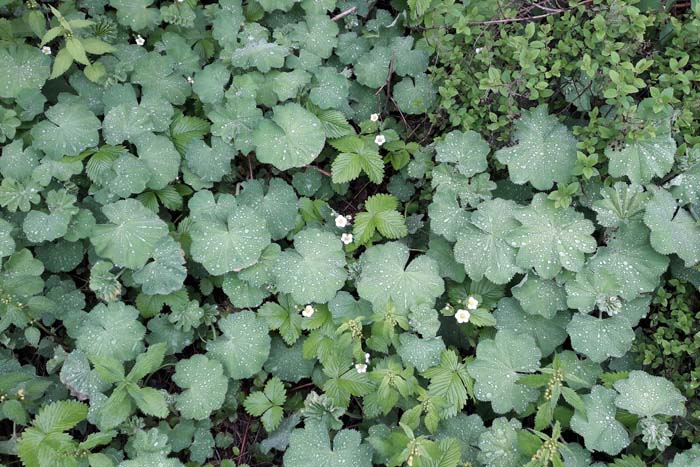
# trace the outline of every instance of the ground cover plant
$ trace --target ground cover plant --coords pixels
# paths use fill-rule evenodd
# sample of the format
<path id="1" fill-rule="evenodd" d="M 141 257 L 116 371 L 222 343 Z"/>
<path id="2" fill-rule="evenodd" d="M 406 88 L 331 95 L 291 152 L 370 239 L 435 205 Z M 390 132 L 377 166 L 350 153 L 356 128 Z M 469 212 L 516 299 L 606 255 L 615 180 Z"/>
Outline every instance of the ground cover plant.
<path id="1" fill-rule="evenodd" d="M 700 278 L 700 2 L 647 0 L 381 0 L 173 0 L 0 1 L 0 462 L 7 466 L 174 467 L 178 466 L 389 467 L 587 467 L 700 467 L 700 316 L 698 305 Z"/>

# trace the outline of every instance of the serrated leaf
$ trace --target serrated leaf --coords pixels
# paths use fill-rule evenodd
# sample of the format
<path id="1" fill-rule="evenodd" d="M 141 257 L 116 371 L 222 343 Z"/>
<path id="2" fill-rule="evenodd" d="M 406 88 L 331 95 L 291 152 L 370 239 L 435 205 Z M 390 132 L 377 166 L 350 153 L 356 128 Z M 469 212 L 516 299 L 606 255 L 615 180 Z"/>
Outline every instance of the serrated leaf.
<path id="1" fill-rule="evenodd" d="M 594 386 L 589 394 L 581 396 L 587 411 L 585 415 L 576 411 L 571 420 L 571 429 L 582 436 L 587 450 L 604 452 L 610 455 L 616 455 L 630 443 L 629 436 L 623 425 L 615 419 L 616 409 L 614 403 L 616 394 L 614 390 L 606 389 L 601 386 Z"/>
<path id="2" fill-rule="evenodd" d="M 177 396 L 176 406 L 183 418 L 189 418 L 199 420 L 207 419 L 213 411 L 218 409 L 223 405 L 229 382 L 223 372 L 223 367 L 218 361 L 208 359 L 205 355 L 197 354 L 188 359 L 179 361 L 175 367 L 175 373 L 172 377 L 173 382 L 185 390 Z"/>
<path id="3" fill-rule="evenodd" d="M 636 370 L 630 372 L 627 379 L 616 381 L 613 386 L 619 394 L 615 399 L 616 406 L 640 417 L 652 417 L 657 415 L 678 416 L 684 416 L 686 412 L 685 405 L 686 399 L 673 384 L 673 383 L 665 378 L 651 375 L 645 372 Z"/>
<path id="4" fill-rule="evenodd" d="M 484 172 L 487 168 L 487 164 L 486 157 L 490 150 L 488 145 L 479 134 L 473 131 L 462 132 L 458 130 L 453 130 L 445 136 L 443 140 L 436 144 L 436 160 L 440 162 L 454 163 L 459 172 L 465 176 L 470 177 L 479 172 Z"/>
<path id="5" fill-rule="evenodd" d="M 249 378 L 262 369 L 264 363 L 269 355 L 270 347 L 270 339 L 267 326 L 264 321 L 251 311 L 241 311 L 221 319 L 218 324 L 223 334 L 215 340 L 207 343 L 207 354 L 224 365 L 228 376 L 234 379 Z"/>

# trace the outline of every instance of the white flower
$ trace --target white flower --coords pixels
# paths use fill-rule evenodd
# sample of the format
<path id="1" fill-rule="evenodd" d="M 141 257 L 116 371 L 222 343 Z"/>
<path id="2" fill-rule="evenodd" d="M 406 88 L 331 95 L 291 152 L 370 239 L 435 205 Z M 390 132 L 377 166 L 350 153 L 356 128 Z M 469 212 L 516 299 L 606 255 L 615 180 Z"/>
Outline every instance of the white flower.
<path id="1" fill-rule="evenodd" d="M 380 146 L 384 144 L 386 141 L 386 139 L 383 134 L 382 136 L 381 134 L 376 136 L 374 141 L 375 143 L 376 144 Z"/>
<path id="2" fill-rule="evenodd" d="M 460 309 L 456 311 L 455 318 L 459 324 L 464 323 L 465 323 L 469 322 L 470 318 L 470 313 L 468 310 Z"/>
<path id="3" fill-rule="evenodd" d="M 475 53 L 479 54 L 480 53 L 483 51 L 483 47 L 480 47 L 475 49 Z"/>
<path id="4" fill-rule="evenodd" d="M 356 371 L 361 374 L 367 372 L 367 364 L 363 363 L 359 363 L 355 365 Z"/>
<path id="5" fill-rule="evenodd" d="M 350 233 L 343 233 L 341 236 L 341 240 L 343 244 L 348 245 L 352 243 L 353 241 L 353 235 Z"/>
<path id="6" fill-rule="evenodd" d="M 365 363 L 368 364 L 369 364 L 370 360 L 370 355 L 369 353 L 365 353 Z"/>
<path id="7" fill-rule="evenodd" d="M 473 296 L 469 296 L 467 302 L 467 308 L 470 310 L 476 310 L 479 304 L 479 301 L 475 298 Z"/>
<path id="8" fill-rule="evenodd" d="M 306 318 L 310 318 L 314 315 L 315 311 L 315 309 L 312 305 L 308 305 L 302 310 L 301 314 Z"/>
<path id="9" fill-rule="evenodd" d="M 335 218 L 335 225 L 339 228 L 344 228 L 348 225 L 349 221 L 348 220 L 345 216 L 339 215 Z"/>
<path id="10" fill-rule="evenodd" d="M 51 55 L 52 53 L 52 51 L 50 47 L 48 46 L 44 46 L 41 48 L 41 52 L 46 55 Z"/>
<path id="11" fill-rule="evenodd" d="M 373 113 L 372 115 L 371 113 L 370 120 L 373 122 L 377 122 L 379 119 L 379 114 L 375 113 Z"/>
<path id="12" fill-rule="evenodd" d="M 186 79 L 189 84 L 194 84 L 194 80 L 191 76 L 187 76 L 187 78 Z"/>
<path id="13" fill-rule="evenodd" d="M 140 46 L 142 46 L 144 45 L 146 41 L 141 35 L 137 35 L 135 39 L 135 43 Z"/>
<path id="14" fill-rule="evenodd" d="M 345 216 L 348 221 L 351 221 L 352 219 L 352 215 L 349 215 L 349 214 Z"/>

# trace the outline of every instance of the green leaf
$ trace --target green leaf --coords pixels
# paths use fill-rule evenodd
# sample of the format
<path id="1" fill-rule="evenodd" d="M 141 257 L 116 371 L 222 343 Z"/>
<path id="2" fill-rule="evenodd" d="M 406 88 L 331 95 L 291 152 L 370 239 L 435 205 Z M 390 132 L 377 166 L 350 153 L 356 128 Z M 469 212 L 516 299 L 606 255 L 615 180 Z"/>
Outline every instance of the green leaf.
<path id="1" fill-rule="evenodd" d="M 564 183 L 568 181 L 576 163 L 576 147 L 577 141 L 567 127 L 560 123 L 555 115 L 549 115 L 546 103 L 523 113 L 515 123 L 515 131 L 513 135 L 513 140 L 518 141 L 516 145 L 498 150 L 495 154 L 496 159 L 500 162 L 507 165 L 511 181 L 517 184 L 531 183 L 533 187 L 539 190 L 549 190 L 555 183 Z"/>
<path id="2" fill-rule="evenodd" d="M 362 442 L 361 434 L 354 430 L 341 430 L 335 436 L 332 443 L 325 424 L 319 421 L 307 420 L 303 429 L 297 429 L 292 432 L 289 442 L 289 447 L 284 455 L 284 467 L 306 467 L 310 466 L 325 467 L 336 467 L 341 465 L 356 467 L 372 467 L 372 451 L 370 446 Z"/>
<path id="3" fill-rule="evenodd" d="M 486 171 L 487 167 L 487 162 L 486 157 L 490 150 L 489 146 L 478 133 L 470 130 L 463 132 L 457 130 L 453 130 L 447 134 L 443 140 L 436 144 L 436 160 L 440 162 L 454 163 L 458 171 L 466 177 L 470 177 L 478 173 Z"/>
<path id="4" fill-rule="evenodd" d="M 645 192 L 642 186 L 633 184 L 629 185 L 622 182 L 617 182 L 611 187 L 603 187 L 600 191 L 602 199 L 593 203 L 592 209 L 597 212 L 597 219 L 598 223 L 606 227 L 617 227 L 641 220 L 649 197 L 649 193 Z"/>
<path id="5" fill-rule="evenodd" d="M 167 225 L 151 211 L 134 199 L 126 199 L 103 207 L 102 211 L 111 223 L 95 225 L 90 239 L 98 255 L 109 259 L 117 265 L 132 269 L 137 269 L 143 267 L 154 252 L 157 244 L 168 232 Z"/>
<path id="6" fill-rule="evenodd" d="M 85 314 L 80 324 L 76 339 L 77 347 L 89 356 L 105 356 L 114 358 L 122 362 L 132 360 L 140 353 L 143 348 L 142 340 L 146 331 L 145 327 L 138 321 L 139 311 L 135 308 L 120 302 L 114 302 L 107 305 L 101 304 L 96 305 L 89 313 Z"/>
<path id="7" fill-rule="evenodd" d="M 231 161 L 237 156 L 234 147 L 226 143 L 220 138 L 213 137 L 211 141 L 211 147 L 200 139 L 194 139 L 189 142 L 185 148 L 185 158 L 190 169 L 194 173 L 205 182 L 219 182 L 223 177 L 231 172 Z"/>
<path id="8" fill-rule="evenodd" d="M 273 377 L 266 384 L 263 391 L 252 392 L 244 401 L 244 406 L 247 412 L 252 415 L 261 418 L 263 425 L 268 432 L 270 432 L 277 428 L 282 420 L 283 414 L 282 406 L 286 400 L 286 392 L 283 382 L 277 378 Z"/>
<path id="9" fill-rule="evenodd" d="M 644 222 L 651 231 L 650 238 L 650 243 L 656 251 L 665 255 L 676 254 L 685 262 L 686 267 L 690 267 L 700 262 L 700 227 L 694 217 L 677 203 L 672 194 L 663 189 L 655 189 L 647 204 L 646 211 L 644 215 Z"/>
<path id="10" fill-rule="evenodd" d="M 350 83 L 347 78 L 333 67 L 321 67 L 314 71 L 315 81 L 309 93 L 309 100 L 322 109 L 339 109 L 347 105 Z"/>
<path id="11" fill-rule="evenodd" d="M 576 313 L 567 327 L 567 331 L 571 339 L 571 347 L 578 352 L 585 355 L 595 362 L 602 362 L 611 357 L 622 357 L 629 351 L 635 336 L 629 321 L 624 316 L 615 316 L 603 319 L 580 313 Z"/>
<path id="12" fill-rule="evenodd" d="M 127 385 L 127 392 L 138 408 L 143 414 L 154 416 L 158 418 L 166 418 L 169 412 L 164 394 L 162 391 L 148 387 L 141 388 L 135 385 Z"/>
<path id="13" fill-rule="evenodd" d="M 149 346 L 146 352 L 137 356 L 135 364 L 127 376 L 127 379 L 132 382 L 136 382 L 148 375 L 157 371 L 162 363 L 165 355 L 166 347 L 165 343 L 159 343 Z"/>
<path id="14" fill-rule="evenodd" d="M 22 43 L 21 45 L 11 45 L 0 48 L 0 61 L 3 65 L 0 69 L 0 97 L 12 99 L 18 97 L 23 90 L 41 89 L 49 77 L 51 58 L 45 55 L 37 48 Z"/>
<path id="15" fill-rule="evenodd" d="M 294 238 L 294 249 L 287 249 L 280 254 L 275 263 L 272 271 L 277 287 L 280 292 L 291 294 L 294 301 L 301 304 L 324 303 L 330 301 L 343 286 L 347 277 L 345 254 L 339 238 L 332 234 L 315 228 L 308 228 L 296 234 Z"/>
<path id="16" fill-rule="evenodd" d="M 533 199 L 529 207 L 515 212 L 514 216 L 522 225 L 509 233 L 507 238 L 510 245 L 519 249 L 516 259 L 517 265 L 523 268 L 533 268 L 541 278 L 550 279 L 556 276 L 562 268 L 576 272 L 582 268 L 585 258 L 584 254 L 596 251 L 597 243 L 591 235 L 595 229 L 594 225 L 580 213 L 570 208 L 556 208 L 553 201 L 547 200 L 545 194 L 539 192 Z"/>
<path id="17" fill-rule="evenodd" d="M 511 289 L 512 294 L 519 302 L 523 310 L 530 314 L 540 315 L 548 319 L 554 317 L 558 311 L 567 309 L 566 294 L 565 289 L 552 280 L 545 280 L 532 275 L 527 275 L 524 281 Z"/>
<path id="18" fill-rule="evenodd" d="M 484 401 L 490 401 L 493 409 L 497 413 L 505 413 L 511 410 L 518 412 L 524 412 L 529 403 L 535 401 L 539 395 L 538 391 L 516 383 L 518 377 L 524 373 L 534 373 L 539 367 L 539 362 L 542 355 L 533 338 L 528 335 L 516 334 L 509 331 L 498 331 L 493 340 L 487 339 L 480 340 L 476 350 L 476 359 L 467 366 L 470 375 L 475 378 L 474 393 L 477 399 Z"/>
<path id="19" fill-rule="evenodd" d="M 270 242 L 270 234 L 267 228 L 265 220 L 258 212 L 246 206 L 235 206 L 222 216 L 206 216 L 202 219 L 195 222 L 190 234 L 192 238 L 191 254 L 193 259 L 199 262 L 213 275 L 221 275 L 228 272 L 237 271 L 255 264 L 258 260 L 262 252 Z"/>
<path id="20" fill-rule="evenodd" d="M 46 120 L 41 121 L 32 127 L 31 132 L 34 147 L 41 150 L 51 158 L 57 159 L 63 156 L 75 156 L 85 149 L 96 146 L 99 142 L 99 135 L 98 131 L 101 127 L 101 122 L 87 107 L 81 104 L 71 104 L 59 103 L 50 108 L 45 112 Z"/>
<path id="21" fill-rule="evenodd" d="M 160 239 L 153 249 L 153 261 L 149 262 L 142 268 L 133 273 L 132 278 L 136 283 L 141 284 L 143 293 L 150 295 L 166 295 L 181 288 L 187 276 L 187 270 L 185 267 L 185 256 L 180 244 L 170 236 L 166 235 Z"/>
<path id="22" fill-rule="evenodd" d="M 254 97 L 242 96 L 228 97 L 223 105 L 216 105 L 207 113 L 207 117 L 212 121 L 212 125 L 211 129 L 212 135 L 221 137 L 224 141 L 229 142 L 233 141 L 236 148 L 240 151 L 247 154 L 255 147 L 253 140 L 253 131 L 257 129 L 263 119 L 262 112 L 256 105 Z"/>
<path id="23" fill-rule="evenodd" d="M 256 179 L 241 183 L 243 189 L 237 198 L 240 204 L 250 207 L 264 216 L 269 230 L 273 239 L 277 240 L 285 237 L 296 225 L 299 206 L 298 200 L 293 188 L 280 178 L 274 178 L 269 181 L 266 194 L 263 184 Z"/>
<path id="24" fill-rule="evenodd" d="M 584 395 L 582 397 L 586 410 L 586 414 L 576 411 L 571 419 L 571 429 L 583 437 L 587 449 L 591 451 L 600 451 L 612 455 L 616 455 L 630 444 L 629 436 L 623 425 L 615 419 L 616 408 L 614 403 L 616 391 L 596 385 L 592 389 L 590 394 Z"/>
<path id="25" fill-rule="evenodd" d="M 208 104 L 214 104 L 222 101 L 224 96 L 224 88 L 229 81 L 231 76 L 230 72 L 224 64 L 220 62 L 216 62 L 206 66 L 199 72 L 197 72 L 194 78 L 193 90 L 198 96 L 201 102 Z"/>
<path id="26" fill-rule="evenodd" d="M 416 256 L 409 264 L 410 251 L 407 246 L 397 241 L 370 247 L 361 255 L 360 262 L 362 270 L 357 286 L 359 296 L 371 302 L 377 310 L 386 307 L 390 301 L 400 310 L 407 310 L 413 306 L 426 303 L 431 305 L 444 291 L 444 283 L 439 274 L 438 264 L 431 258 L 425 255 Z"/>
<path id="27" fill-rule="evenodd" d="M 371 240 L 374 234 L 377 229 L 385 238 L 395 239 L 403 237 L 408 234 L 408 230 L 405 224 L 404 216 L 396 210 L 398 206 L 398 201 L 394 196 L 386 194 L 378 194 L 370 197 L 366 200 L 365 205 L 366 212 L 362 212 L 357 215 L 353 229 L 353 233 L 359 243 L 366 243 Z"/>
<path id="28" fill-rule="evenodd" d="M 252 311 L 241 311 L 221 319 L 218 324 L 219 328 L 224 334 L 207 344 L 207 354 L 223 364 L 229 377 L 236 379 L 249 378 L 261 370 L 269 354 L 270 348 L 270 339 L 267 324 Z"/>
<path id="29" fill-rule="evenodd" d="M 120 23 L 136 31 L 141 31 L 157 23 L 160 18 L 159 11 L 155 8 L 148 8 L 153 2 L 153 0 L 109 0 L 109 4 L 117 10 L 117 18 Z"/>
<path id="30" fill-rule="evenodd" d="M 299 105 L 294 103 L 290 103 L 282 106 L 273 107 L 273 117 L 262 121 L 253 134 L 253 142 L 256 147 L 256 156 L 261 162 L 271 164 L 279 170 L 286 170 L 296 167 L 302 167 L 312 162 L 320 153 L 325 143 L 325 134 L 320 121 L 316 116 Z"/>
<path id="31" fill-rule="evenodd" d="M 675 386 L 672 382 L 662 377 L 650 375 L 644 371 L 631 371 L 627 379 L 616 381 L 613 386 L 619 394 L 615 399 L 616 406 L 640 417 L 652 417 L 657 415 L 678 416 L 685 416 L 686 411 L 685 406 L 686 399 Z"/>
<path id="32" fill-rule="evenodd" d="M 480 435 L 478 445 L 480 452 L 477 458 L 486 465 L 490 465 L 502 467 L 519 467 L 525 464 L 526 460 L 519 450 L 518 435 L 521 428 L 521 423 L 516 419 L 509 420 L 503 417 L 494 419 L 490 428 Z"/>
<path id="33" fill-rule="evenodd" d="M 340 152 L 333 161 L 332 166 L 332 178 L 334 183 L 345 183 L 358 178 L 361 172 L 366 173 L 368 177 L 373 183 L 378 184 L 382 182 L 384 175 L 384 163 L 379 153 L 377 145 L 362 137 L 352 135 L 331 141 L 330 144 Z"/>
<path id="34" fill-rule="evenodd" d="M 148 187 L 155 190 L 160 190 L 164 188 L 178 177 L 180 165 L 180 155 L 175 148 L 172 142 L 165 136 L 149 134 L 144 134 L 135 142 L 139 159 L 144 162 L 151 173 L 151 178 L 148 184 Z"/>
<path id="35" fill-rule="evenodd" d="M 517 250 L 507 242 L 509 234 L 520 225 L 516 220 L 515 215 L 518 206 L 513 202 L 500 199 L 496 199 L 482 202 L 478 208 L 464 224 L 462 229 L 457 231 L 454 254 L 457 261 L 463 264 L 467 273 L 472 280 L 478 281 L 485 277 L 497 284 L 504 284 L 510 281 L 514 275 L 523 271 L 516 264 L 516 256 Z"/>
<path id="36" fill-rule="evenodd" d="M 205 355 L 197 354 L 188 359 L 179 361 L 175 367 L 175 373 L 172 377 L 173 382 L 185 390 L 176 398 L 176 406 L 182 417 L 200 420 L 208 419 L 212 412 L 219 409 L 223 405 L 229 382 L 223 372 L 223 367 L 218 361 L 208 359 Z"/>
<path id="37" fill-rule="evenodd" d="M 407 77 L 403 79 L 393 87 L 392 91 L 394 101 L 403 114 L 414 115 L 428 113 L 433 107 L 435 103 L 437 92 L 427 75 L 423 74 L 419 74 L 414 78 Z"/>

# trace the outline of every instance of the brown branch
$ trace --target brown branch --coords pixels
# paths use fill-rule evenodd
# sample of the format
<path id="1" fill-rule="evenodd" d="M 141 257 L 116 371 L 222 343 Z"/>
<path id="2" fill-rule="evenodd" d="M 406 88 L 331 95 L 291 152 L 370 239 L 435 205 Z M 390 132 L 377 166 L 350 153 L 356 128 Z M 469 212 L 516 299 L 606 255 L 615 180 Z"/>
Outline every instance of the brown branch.
<path id="1" fill-rule="evenodd" d="M 471 22 L 465 23 L 470 26 L 482 26 L 494 24 L 502 24 L 528 21 L 545 18 L 554 15 L 569 11 L 583 5 L 591 3 L 594 0 L 584 0 L 570 8 L 558 10 L 553 10 L 543 14 L 531 16 L 510 18 L 504 18 L 485 21 Z M 542 7 L 536 4 L 532 7 Z"/>
<path id="2" fill-rule="evenodd" d="M 338 21 L 338 20 L 355 12 L 357 8 L 358 7 L 354 6 L 338 14 L 331 18 L 333 22 L 334 21 Z"/>
<path id="3" fill-rule="evenodd" d="M 329 172 L 316 166 L 311 165 L 307 165 L 306 167 L 315 169 L 315 170 L 324 175 L 330 177 L 332 177 L 332 174 Z"/>
<path id="4" fill-rule="evenodd" d="M 244 455 L 245 451 L 247 436 L 249 429 L 252 416 L 251 418 L 250 414 L 247 419 L 247 420 L 243 437 L 240 449 L 239 456 L 236 463 L 240 465 Z"/>

